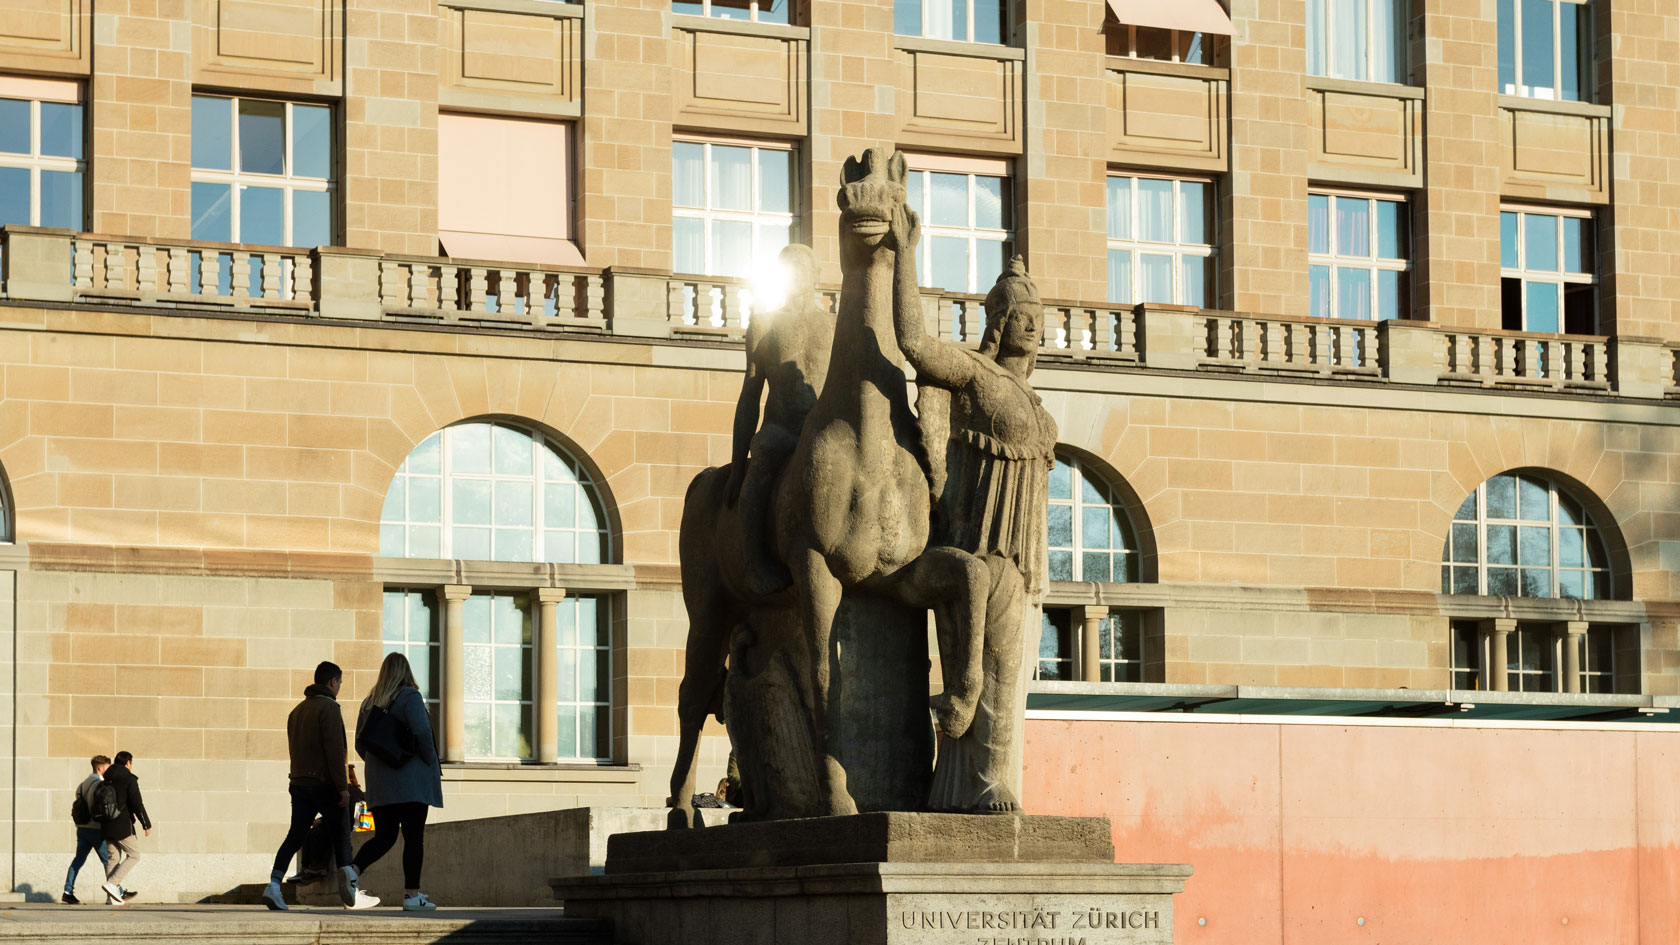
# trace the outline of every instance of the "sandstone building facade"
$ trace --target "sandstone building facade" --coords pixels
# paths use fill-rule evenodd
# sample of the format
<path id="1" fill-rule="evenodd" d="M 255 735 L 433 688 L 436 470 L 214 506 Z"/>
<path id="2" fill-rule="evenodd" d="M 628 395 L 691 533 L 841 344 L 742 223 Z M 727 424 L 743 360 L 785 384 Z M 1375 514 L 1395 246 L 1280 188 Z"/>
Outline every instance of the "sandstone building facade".
<path id="1" fill-rule="evenodd" d="M 401 647 L 423 672 L 440 723 L 449 818 L 593 804 L 663 804 L 686 628 L 676 567 L 676 524 L 693 473 L 729 459 L 745 320 L 775 303 L 769 260 L 789 240 L 813 245 L 828 285 L 838 278 L 833 189 L 845 157 L 886 142 L 908 153 L 929 326 L 974 342 L 983 294 L 1005 257 L 1020 252 L 1048 302 L 1037 385 L 1065 441 L 1052 486 L 1051 575 L 1034 706 L 1135 709 L 1239 701 L 1416 715 L 1493 707 L 1534 720 L 1651 721 L 1680 703 L 1680 282 L 1671 262 L 1680 251 L 1680 14 L 1652 0 L 1230 0 L 1155 5 L 1132 0 L 761 0 L 664 4 L 645 0 L 33 0 L 0 10 L 0 652 L 11 814 L 0 820 L 0 875 L 14 891 L 55 896 L 68 834 L 61 809 L 89 754 L 132 750 L 160 825 L 146 883 L 161 892 L 208 892 L 261 873 L 283 830 L 284 718 L 318 659 L 339 661 L 358 700 L 384 651 Z M 709 737 L 705 772 L 720 770 L 728 747 Z"/>

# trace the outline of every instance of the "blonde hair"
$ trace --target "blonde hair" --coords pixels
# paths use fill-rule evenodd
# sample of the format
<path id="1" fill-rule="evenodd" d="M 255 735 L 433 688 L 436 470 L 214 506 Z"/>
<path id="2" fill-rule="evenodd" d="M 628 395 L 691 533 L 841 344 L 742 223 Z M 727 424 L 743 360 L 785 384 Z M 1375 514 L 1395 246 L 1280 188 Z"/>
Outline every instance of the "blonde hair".
<path id="1" fill-rule="evenodd" d="M 409 663 L 405 656 L 399 652 L 391 652 L 384 658 L 377 677 L 367 697 L 369 703 L 388 710 L 394 700 L 405 687 L 419 689 Z"/>

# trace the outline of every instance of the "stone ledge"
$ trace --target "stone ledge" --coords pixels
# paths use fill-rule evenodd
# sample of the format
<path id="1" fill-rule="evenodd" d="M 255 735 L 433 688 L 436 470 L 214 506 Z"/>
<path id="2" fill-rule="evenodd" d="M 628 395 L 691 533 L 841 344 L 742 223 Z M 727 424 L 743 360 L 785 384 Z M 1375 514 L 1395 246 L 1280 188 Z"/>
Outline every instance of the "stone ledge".
<path id="1" fill-rule="evenodd" d="M 678 871 L 800 867 L 862 863 L 1091 864 L 1112 865 L 1115 855 L 1108 818 L 978 815 L 877 812 L 849 816 L 734 824 L 717 827 L 618 834 L 608 840 L 607 874 L 640 874 Z"/>
<path id="2" fill-rule="evenodd" d="M 318 911 L 297 907 L 286 913 L 272 913 L 261 907 L 130 907 L 121 911 L 70 907 L 42 906 L 6 910 L 0 917 L 0 942 L 17 942 L 32 945 L 83 945 L 95 941 L 197 945 L 520 945 L 536 941 L 558 945 L 606 945 L 614 940 L 609 924 L 601 920 L 563 917 L 558 910 L 481 910 L 447 909 L 421 916 L 386 910 L 351 913 L 336 909 Z"/>
<path id="3" fill-rule="evenodd" d="M 1173 894 L 1182 891 L 1193 867 L 1179 864 L 1055 863 L 1030 862 L 990 863 L 928 861 L 903 863 L 869 862 L 731 869 L 681 870 L 558 878 L 550 882 L 557 898 L 572 904 L 583 900 L 700 898 L 723 896 L 734 898 L 931 893 L 970 894 L 1060 894 L 1075 886 L 1083 893 L 1099 895 Z"/>

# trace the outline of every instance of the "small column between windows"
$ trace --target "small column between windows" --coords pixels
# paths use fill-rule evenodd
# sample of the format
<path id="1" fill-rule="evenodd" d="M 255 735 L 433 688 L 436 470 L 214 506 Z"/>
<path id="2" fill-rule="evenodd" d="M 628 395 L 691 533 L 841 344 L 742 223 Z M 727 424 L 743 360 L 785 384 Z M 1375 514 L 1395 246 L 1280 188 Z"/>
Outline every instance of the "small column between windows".
<path id="1" fill-rule="evenodd" d="M 1100 639 L 1103 619 L 1107 616 L 1106 608 L 1087 606 L 1082 609 L 1082 628 L 1081 644 L 1078 651 L 1078 678 L 1087 682 L 1101 682 Z"/>
<path id="2" fill-rule="evenodd" d="M 532 595 L 538 607 L 539 614 L 534 662 L 537 678 L 534 708 L 537 761 L 541 764 L 555 764 L 559 757 L 558 705 L 559 689 L 558 630 L 558 605 L 567 596 L 564 588 L 537 588 Z"/>
<path id="3" fill-rule="evenodd" d="M 1484 643 L 1484 669 L 1485 689 L 1491 691 L 1509 691 L 1509 636 L 1516 628 L 1516 620 L 1511 617 L 1479 621 L 1478 627 Z"/>
<path id="4" fill-rule="evenodd" d="M 1562 643 L 1563 648 L 1562 673 L 1563 677 L 1561 691 L 1568 693 L 1579 693 L 1583 691 L 1581 657 L 1584 638 L 1589 625 L 1586 621 L 1565 621 L 1554 624 L 1554 632 Z"/>
<path id="5" fill-rule="evenodd" d="M 446 763 L 460 763 L 465 760 L 466 738 L 465 702 L 463 605 L 473 589 L 465 585 L 446 585 L 439 588 L 438 595 L 444 603 L 445 613 L 442 636 L 443 693 L 439 711 L 443 719 L 443 756 Z"/>

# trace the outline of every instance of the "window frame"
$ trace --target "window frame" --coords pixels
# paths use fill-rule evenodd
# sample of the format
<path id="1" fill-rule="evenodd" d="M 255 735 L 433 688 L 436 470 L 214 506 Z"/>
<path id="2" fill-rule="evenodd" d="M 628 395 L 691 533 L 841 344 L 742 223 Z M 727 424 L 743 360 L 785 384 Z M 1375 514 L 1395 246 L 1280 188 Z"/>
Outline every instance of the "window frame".
<path id="1" fill-rule="evenodd" d="M 1591 285 L 1593 331 L 1599 328 L 1600 305 L 1598 268 L 1599 264 L 1597 218 L 1593 210 L 1584 208 L 1550 207 L 1516 203 L 1501 202 L 1501 280 L 1516 279 L 1519 286 L 1518 303 L 1522 326 L 1521 331 L 1532 333 L 1567 335 L 1566 285 Z M 1552 217 L 1556 220 L 1557 243 L 1555 247 L 1559 266 L 1558 270 L 1530 270 L 1526 265 L 1528 248 L 1526 218 L 1532 216 Z M 1555 332 L 1534 329 L 1529 324 L 1529 282 L 1545 283 L 1556 287 L 1558 327 Z M 1564 219 L 1584 219 L 1592 239 L 1592 246 L 1586 262 L 1590 271 L 1584 273 L 1567 272 Z M 1518 266 L 1514 268 L 1504 266 L 1503 227 L 1503 214 L 1515 213 L 1517 242 L 1514 250 Z"/>
<path id="2" fill-rule="evenodd" d="M 678 15 L 700 16 L 708 18 L 741 22 L 767 23 L 781 25 L 795 25 L 795 5 L 793 0 L 786 0 L 788 8 L 785 19 L 765 19 L 760 16 L 761 8 L 764 4 L 759 0 L 747 0 L 748 15 L 746 19 L 727 16 L 720 16 L 711 12 L 713 6 L 727 4 L 714 4 L 714 0 L 696 0 L 683 6 L 701 6 L 701 12 L 697 13 L 676 9 L 677 4 L 673 4 L 673 14 Z M 774 7 L 774 0 L 770 0 L 769 5 Z"/>
<path id="3" fill-rule="evenodd" d="M 1014 177 L 1011 166 L 1004 168 L 1002 173 L 990 173 L 974 168 L 963 169 L 950 162 L 929 160 L 916 167 L 917 159 L 911 158 L 906 178 L 906 200 L 911 198 L 910 176 L 920 174 L 920 206 L 911 207 L 920 218 L 920 240 L 917 250 L 918 277 L 923 289 L 940 289 L 949 293 L 985 294 L 997 275 L 980 273 L 977 249 L 979 242 L 998 243 L 1005 267 L 1014 254 L 1017 241 Z M 933 174 L 965 176 L 968 225 L 932 224 Z M 931 283 L 933 268 L 933 242 L 936 238 L 966 240 L 968 285 L 963 287 L 939 286 Z M 1001 212 L 1005 226 L 999 229 L 977 226 L 977 178 L 993 179 L 1000 182 Z"/>
<path id="4" fill-rule="evenodd" d="M 1407 27 L 1410 17 L 1409 0 L 1354 0 L 1364 8 L 1365 34 L 1361 39 L 1357 74 L 1349 76 L 1338 73 L 1339 63 L 1335 55 L 1336 45 L 1337 0 L 1307 0 L 1306 32 L 1307 74 L 1312 76 L 1391 85 L 1406 84 L 1409 74 Z M 1395 78 L 1391 79 L 1374 78 L 1373 62 L 1377 43 L 1377 5 L 1392 1 L 1392 35 Z M 1316 24 L 1321 34 L 1314 38 L 1313 31 Z"/>
<path id="5" fill-rule="evenodd" d="M 1216 307 L 1219 296 L 1218 273 L 1218 215 L 1215 211 L 1218 199 L 1217 182 L 1211 177 L 1110 169 L 1105 175 L 1105 267 L 1109 272 L 1108 301 L 1116 305 L 1159 304 L 1196 305 L 1185 298 L 1184 258 L 1190 256 L 1202 260 L 1204 274 L 1202 309 Z M 1158 180 L 1172 182 L 1172 242 L 1147 241 L 1141 238 L 1138 181 Z M 1145 303 L 1143 296 L 1143 268 L 1138 259 L 1145 253 L 1152 255 L 1169 255 L 1172 260 L 1172 303 Z M 1186 242 L 1184 238 L 1183 185 L 1187 183 L 1204 185 L 1205 243 Z M 1112 215 L 1112 180 L 1128 180 L 1128 238 L 1113 237 L 1107 222 Z M 1114 252 L 1130 252 L 1130 289 L 1127 298 L 1118 298 L 1111 278 Z"/>
<path id="6" fill-rule="evenodd" d="M 1099 670 L 1098 677 L 1101 682 L 1145 682 L 1147 660 L 1147 635 L 1144 628 L 1144 613 L 1138 610 L 1110 609 L 1103 617 L 1098 630 L 1099 650 L 1096 657 Z M 1121 641 L 1124 637 L 1136 635 L 1135 659 L 1112 655 L 1122 652 Z M 1105 656 L 1104 651 L 1111 655 Z"/>
<path id="7" fill-rule="evenodd" d="M 1561 489 L 1555 479 L 1512 471 L 1497 474 L 1481 483 L 1453 514 L 1443 546 L 1442 565 L 1442 594 L 1458 596 L 1452 589 L 1454 570 L 1473 567 L 1477 572 L 1477 596 L 1527 597 L 1531 599 L 1575 600 L 1615 600 L 1618 582 L 1601 529 L 1584 504 Z M 1514 479 L 1514 501 L 1520 505 L 1521 483 L 1524 478 L 1546 485 L 1548 492 L 1548 517 L 1545 521 L 1514 518 L 1489 518 L 1487 511 L 1488 484 L 1502 475 Z M 1521 572 L 1541 570 L 1539 566 L 1521 565 L 1521 529 L 1543 526 L 1548 530 L 1548 563 L 1543 567 L 1549 574 L 1549 595 L 1524 595 Z M 1513 528 L 1513 562 L 1491 564 L 1487 560 L 1489 526 Z M 1559 535 L 1566 529 L 1582 531 L 1582 565 L 1577 567 L 1562 566 L 1559 554 Z M 1462 562 L 1454 560 L 1456 526 L 1473 523 L 1476 537 L 1475 560 Z M 1494 567 L 1517 572 L 1517 594 L 1495 595 L 1489 593 L 1489 571 Z M 1565 597 L 1560 592 L 1560 574 L 1566 571 L 1582 573 L 1583 588 L 1595 591 L 1582 597 Z M 1559 505 L 1564 498 L 1580 508 L 1584 523 L 1577 525 L 1560 524 Z M 1459 519 L 1458 515 L 1472 499 L 1475 503 L 1474 520 Z M 1604 574 L 1604 594 L 1597 594 L 1594 574 Z M 1603 567 L 1591 566 L 1594 542 Z"/>
<path id="8" fill-rule="evenodd" d="M 974 38 L 977 20 L 975 14 L 976 0 L 946 0 L 953 10 L 958 3 L 965 5 L 966 36 L 947 36 L 943 34 L 930 34 L 928 27 L 932 3 L 927 0 L 915 0 L 919 16 L 919 32 L 912 34 L 898 32 L 898 0 L 894 1 L 894 34 L 900 36 L 911 36 L 936 40 L 972 43 L 982 45 L 1010 45 L 1012 41 L 1013 24 L 1013 13 L 1012 0 L 999 0 L 999 38 L 995 43 Z"/>
<path id="9" fill-rule="evenodd" d="M 387 504 L 398 478 L 404 478 L 403 518 L 387 520 L 382 506 L 380 554 L 384 557 L 409 557 L 410 539 L 407 528 L 437 525 L 439 529 L 438 560 L 511 561 L 495 557 L 494 508 L 490 523 L 480 526 L 491 530 L 491 558 L 459 559 L 456 554 L 453 517 L 454 495 L 450 484 L 455 476 L 492 482 L 527 478 L 494 472 L 493 460 L 490 473 L 457 473 L 452 470 L 451 431 L 475 425 L 490 427 L 493 441 L 495 427 L 503 427 L 527 436 L 533 444 L 533 467 L 529 480 L 533 485 L 533 507 L 530 527 L 533 534 L 531 560 L 511 563 L 580 564 L 614 563 L 615 545 L 602 494 L 594 476 L 565 445 L 532 426 L 505 419 L 471 419 L 439 429 L 416 445 L 393 475 L 384 500 Z M 553 528 L 546 523 L 545 488 L 550 481 L 544 473 L 541 449 L 545 447 L 553 451 L 575 479 L 580 501 L 587 501 L 596 520 L 595 533 L 600 547 L 596 561 L 558 561 L 547 551 L 548 532 L 557 531 L 571 535 L 575 559 L 580 537 L 588 531 L 575 525 Z M 408 478 L 436 478 L 439 482 L 439 521 L 418 520 L 408 517 Z M 406 473 L 408 460 L 433 437 L 439 438 L 438 473 Z M 403 528 L 402 555 L 387 554 L 384 531 L 387 526 Z M 491 502 L 494 506 L 494 484 Z"/>
<path id="10" fill-rule="evenodd" d="M 426 678 L 416 674 L 422 698 L 428 710 L 435 742 L 441 745 L 443 653 L 442 649 L 443 607 L 435 588 L 387 586 L 383 588 L 381 637 L 382 655 L 400 651 L 414 668 L 413 650 L 424 649 L 429 651 Z M 386 636 L 388 609 L 393 595 L 401 596 L 403 638 L 399 640 Z M 428 624 L 428 638 L 422 642 L 412 639 L 411 632 L 414 627 L 412 618 L 416 601 L 425 608 Z M 436 675 L 436 691 L 427 692 Z"/>
<path id="11" fill-rule="evenodd" d="M 613 647 L 617 594 L 603 593 L 569 593 L 557 605 L 556 652 L 549 657 L 556 660 L 560 678 L 556 700 L 557 760 L 562 763 L 571 762 L 609 763 L 613 756 L 613 698 L 614 694 Z M 600 682 L 594 702 L 565 698 L 568 688 L 564 674 L 567 664 L 559 657 L 562 650 L 579 654 L 593 652 Z M 592 707 L 596 713 L 597 739 L 605 727 L 605 738 L 600 740 L 597 754 L 566 753 L 564 709 Z M 595 601 L 597 636 L 593 646 L 565 645 L 564 619 L 557 610 L 568 609 L 573 616 L 572 625 L 575 634 L 582 628 L 578 618 L 579 604 L 584 597 Z M 576 659 L 572 665 L 574 673 L 570 692 L 579 694 L 584 676 L 582 659 Z M 573 745 L 582 746 L 584 732 L 580 713 L 573 712 Z M 536 654 L 540 668 L 543 654 Z"/>
<path id="12" fill-rule="evenodd" d="M 1593 53 L 1595 40 L 1591 0 L 1543 0 L 1551 9 L 1551 64 L 1554 84 L 1548 87 L 1524 84 L 1524 41 L 1522 24 L 1524 0 L 1501 0 L 1496 6 L 1496 21 L 1501 20 L 1508 4 L 1511 16 L 1512 81 L 1508 87 L 1498 74 L 1498 54 L 1496 46 L 1496 86 L 1500 94 L 1550 101 L 1568 101 L 1591 103 L 1596 100 L 1596 57 Z M 1562 86 L 1564 56 L 1562 46 L 1562 7 L 1566 5 L 1587 8 L 1586 35 L 1577 37 L 1581 46 L 1574 53 L 1581 57 L 1580 94 L 1578 98 L 1564 98 Z"/>
<path id="13" fill-rule="evenodd" d="M 1041 609 L 1041 620 L 1037 654 L 1031 678 L 1035 680 L 1066 681 L 1077 681 L 1075 655 L 1081 630 L 1074 607 L 1058 606 L 1046 606 Z M 1055 653 L 1047 656 L 1044 649 L 1054 633 Z M 1046 675 L 1047 664 L 1056 667 L 1056 675 Z M 1065 625 L 1051 615 L 1056 614 L 1065 617 Z"/>
<path id="14" fill-rule="evenodd" d="M 1112 23 L 1109 34 L 1118 38 L 1115 44 L 1120 51 L 1107 54 L 1123 58 L 1148 62 L 1168 62 L 1207 66 L 1212 58 L 1211 49 L 1212 34 L 1196 31 L 1118 23 Z M 1138 55 L 1138 33 L 1139 29 L 1166 33 L 1171 54 L 1170 58 Z M 1188 42 L 1181 43 L 1182 36 L 1189 36 Z M 1190 53 L 1198 54 L 1191 59 Z M 1187 53 L 1180 54 L 1183 48 Z"/>
<path id="15" fill-rule="evenodd" d="M 1087 476 L 1085 464 L 1074 453 L 1056 450 L 1054 463 L 1068 465 L 1070 472 L 1070 495 L 1066 498 L 1056 498 L 1052 492 L 1048 500 L 1049 508 L 1067 507 L 1072 519 L 1069 544 L 1064 546 L 1051 542 L 1048 514 L 1046 522 L 1046 539 L 1047 557 L 1066 551 L 1070 556 L 1069 578 L 1054 577 L 1052 564 L 1047 570 L 1048 580 L 1099 583 L 1138 583 L 1142 578 L 1142 557 L 1135 525 L 1106 476 Z M 1083 521 L 1085 509 L 1105 507 L 1121 522 L 1121 537 L 1127 548 L 1087 548 L 1083 542 Z M 1110 556 L 1110 579 L 1096 582 L 1084 575 L 1083 560 L 1086 553 L 1102 553 Z M 1106 500 L 1106 507 L 1086 502 L 1081 485 L 1087 481 Z M 1126 575 L 1125 580 L 1113 580 L 1114 560 L 1117 556 L 1123 564 Z"/>
<path id="16" fill-rule="evenodd" d="M 1309 206 L 1308 274 L 1309 280 L 1309 312 L 1316 317 L 1377 322 L 1392 318 L 1405 319 L 1411 315 L 1412 279 L 1412 205 L 1406 194 L 1396 195 L 1390 192 L 1335 188 L 1309 187 Z M 1343 199 L 1369 201 L 1367 238 L 1372 254 L 1366 257 L 1342 255 L 1339 251 L 1339 234 L 1336 202 Z M 1367 320 L 1339 313 L 1339 272 L 1343 268 L 1370 272 L 1369 311 L 1372 317 Z M 1404 255 L 1396 260 L 1378 256 L 1379 236 L 1378 215 L 1375 204 L 1380 201 L 1398 204 L 1405 228 L 1399 249 Z M 1315 195 L 1328 199 L 1327 210 L 1328 230 L 1325 236 L 1327 252 L 1317 253 L 1312 251 L 1310 202 Z M 1377 274 L 1385 271 L 1402 273 L 1398 309 L 1393 316 L 1380 316 L 1380 279 Z M 1313 310 L 1311 295 L 1312 270 L 1316 267 L 1325 267 L 1329 273 L 1327 286 L 1328 314 L 1323 316 Z"/>
<path id="17" fill-rule="evenodd" d="M 224 184 L 229 186 L 229 243 L 246 243 L 241 232 L 243 191 L 247 187 L 263 187 L 282 190 L 282 246 L 294 247 L 294 195 L 298 192 L 325 193 L 328 213 L 327 230 L 328 242 L 320 245 L 332 245 L 339 237 L 342 215 L 338 204 L 341 169 L 339 158 L 339 131 L 335 109 L 332 104 L 253 95 L 227 94 L 194 90 L 191 99 L 216 99 L 229 102 L 230 120 L 229 168 L 225 170 L 199 167 L 189 159 L 190 183 Z M 284 104 L 283 132 L 284 138 L 282 162 L 285 173 L 278 175 L 241 170 L 241 136 L 239 130 L 239 104 L 242 100 Z M 295 122 L 294 109 L 297 105 L 327 108 L 329 132 L 327 178 L 301 177 L 294 173 Z"/>
<path id="18" fill-rule="evenodd" d="M 23 226 L 60 226 L 57 222 L 42 222 L 42 176 L 45 172 L 78 174 L 76 192 L 78 217 L 69 229 L 85 231 L 91 207 L 88 198 L 89 179 L 87 154 L 90 138 L 88 131 L 89 110 L 85 85 L 79 81 L 0 76 L 0 99 L 25 102 L 29 111 L 29 153 L 0 151 L 0 167 L 27 170 L 29 177 L 29 219 Z M 43 154 L 41 114 L 45 104 L 72 106 L 78 110 L 77 119 L 80 157 Z M 48 95 L 55 85 L 65 91 L 57 96 Z"/>
<path id="19" fill-rule="evenodd" d="M 716 271 L 713 248 L 712 229 L 715 222 L 742 222 L 749 226 L 751 236 L 748 270 L 766 258 L 774 258 L 775 253 L 765 254 L 759 247 L 760 228 L 765 225 L 785 225 L 789 238 L 783 246 L 796 242 L 802 220 L 799 152 L 797 142 L 766 139 L 746 139 L 682 134 L 673 135 L 671 155 L 674 168 L 678 144 L 697 144 L 702 146 L 701 181 L 706 207 L 695 207 L 679 204 L 673 185 L 671 210 L 673 218 L 672 245 L 673 268 L 678 273 L 719 278 L 748 278 L 747 274 L 726 274 Z M 749 149 L 750 177 L 749 192 L 753 208 L 748 210 L 714 209 L 712 150 L 713 146 Z M 787 154 L 789 166 L 789 211 L 762 211 L 762 175 L 760 155 L 764 150 Z M 702 255 L 705 261 L 700 271 L 691 273 L 676 266 L 676 219 L 701 219 Z"/>
<path id="20" fill-rule="evenodd" d="M 470 652 L 476 649 L 488 650 L 490 661 L 490 698 L 476 699 L 466 693 L 471 685 L 463 687 L 461 711 L 467 734 L 463 746 L 463 759 L 468 763 L 525 763 L 535 761 L 540 753 L 537 718 L 538 654 L 537 604 L 532 593 L 491 588 L 475 588 L 462 603 L 462 678 L 466 681 L 471 660 Z M 524 733 L 529 753 L 522 755 L 498 754 L 496 708 L 508 705 L 518 706 L 528 727 Z M 498 698 L 496 694 L 497 658 L 503 650 L 517 650 L 524 670 L 520 698 L 516 700 Z M 522 620 L 523 640 L 516 644 L 498 642 L 495 625 L 496 603 L 498 599 L 511 599 Z M 490 755 L 476 755 L 471 752 L 471 721 L 467 709 L 474 705 L 487 705 Z M 468 640 L 468 606 L 475 599 L 488 600 L 487 608 L 491 622 L 485 629 L 486 641 Z"/>

